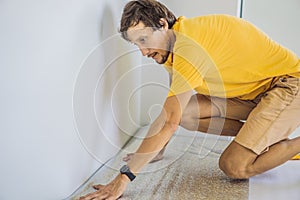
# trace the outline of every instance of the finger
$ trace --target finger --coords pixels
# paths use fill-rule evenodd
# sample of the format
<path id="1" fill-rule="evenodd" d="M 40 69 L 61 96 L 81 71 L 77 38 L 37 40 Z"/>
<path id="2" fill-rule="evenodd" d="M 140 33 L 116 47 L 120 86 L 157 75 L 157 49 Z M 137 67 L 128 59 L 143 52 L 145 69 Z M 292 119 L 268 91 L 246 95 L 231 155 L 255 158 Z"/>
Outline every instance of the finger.
<path id="1" fill-rule="evenodd" d="M 95 198 L 97 196 L 94 194 L 88 194 L 79 198 L 81 199 L 79 200 L 90 200 Z"/>
<path id="2" fill-rule="evenodd" d="M 122 195 L 118 197 L 116 196 L 110 196 L 104 200 L 116 200 L 117 198 L 117 200 L 122 197 Z"/>
<path id="3" fill-rule="evenodd" d="M 106 200 L 114 200 L 119 199 L 113 196 L 109 196 L 111 197 L 106 198 Z"/>
<path id="4" fill-rule="evenodd" d="M 99 190 L 103 188 L 105 186 L 103 185 L 100 184 L 92 186 L 94 189 Z"/>
<path id="5" fill-rule="evenodd" d="M 132 153 L 128 154 L 123 158 L 123 161 L 127 162 L 127 161 L 131 159 L 134 154 Z"/>
<path id="6" fill-rule="evenodd" d="M 93 199 L 96 200 L 106 200 L 108 197 L 109 199 L 110 193 L 104 192 L 106 193 L 101 193 L 95 198 Z"/>
<path id="7" fill-rule="evenodd" d="M 128 159 L 132 157 L 133 156 L 132 152 L 131 154 L 127 154 L 123 159 Z"/>
<path id="8" fill-rule="evenodd" d="M 80 197 L 80 199 L 78 200 L 90 200 L 95 198 L 96 197 L 96 193 L 92 193 L 88 194 L 84 196 Z"/>
<path id="9" fill-rule="evenodd" d="M 92 193 L 91 193 L 84 196 L 80 197 L 80 200 L 86 200 L 101 199 L 106 199 L 104 198 L 108 197 L 109 194 L 106 192 L 101 192 L 97 191 Z"/>

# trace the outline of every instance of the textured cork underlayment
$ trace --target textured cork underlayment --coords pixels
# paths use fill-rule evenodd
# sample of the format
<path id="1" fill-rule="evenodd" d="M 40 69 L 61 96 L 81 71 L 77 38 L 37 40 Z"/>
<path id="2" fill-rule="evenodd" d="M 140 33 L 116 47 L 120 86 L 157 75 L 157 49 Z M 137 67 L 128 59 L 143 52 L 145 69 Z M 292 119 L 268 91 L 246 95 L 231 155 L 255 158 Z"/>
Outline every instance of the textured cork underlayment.
<path id="1" fill-rule="evenodd" d="M 221 154 L 226 147 L 231 142 L 232 138 L 228 137 L 213 136 L 197 132 L 193 132 L 180 128 L 174 135 L 169 143 L 165 152 L 163 160 L 148 164 L 137 177 L 129 186 L 124 194 L 120 199 L 125 200 L 187 200 L 210 199 L 215 200 L 220 199 L 224 200 L 228 199 L 232 200 L 237 199 L 241 200 L 248 199 L 249 188 L 249 184 L 248 180 L 241 180 L 241 181 L 229 179 L 218 167 L 218 160 Z M 143 127 L 127 145 L 119 154 L 106 165 L 97 171 L 93 177 L 74 194 L 72 199 L 77 199 L 81 196 L 90 192 L 94 191 L 91 186 L 95 184 L 106 184 L 116 176 L 121 166 L 125 164 L 122 159 L 127 153 L 134 152 L 141 142 L 149 127 Z"/>

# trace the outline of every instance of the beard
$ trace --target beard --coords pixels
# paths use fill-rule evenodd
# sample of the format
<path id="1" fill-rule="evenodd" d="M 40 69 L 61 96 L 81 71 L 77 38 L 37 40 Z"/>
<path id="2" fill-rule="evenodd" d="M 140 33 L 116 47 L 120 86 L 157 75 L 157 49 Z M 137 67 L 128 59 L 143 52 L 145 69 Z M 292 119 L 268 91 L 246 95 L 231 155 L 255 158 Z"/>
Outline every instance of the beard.
<path id="1" fill-rule="evenodd" d="M 161 59 L 160 60 L 156 60 L 155 59 L 156 63 L 160 64 L 164 64 L 167 60 L 170 53 L 168 50 L 165 54 L 166 55 L 160 55 Z"/>

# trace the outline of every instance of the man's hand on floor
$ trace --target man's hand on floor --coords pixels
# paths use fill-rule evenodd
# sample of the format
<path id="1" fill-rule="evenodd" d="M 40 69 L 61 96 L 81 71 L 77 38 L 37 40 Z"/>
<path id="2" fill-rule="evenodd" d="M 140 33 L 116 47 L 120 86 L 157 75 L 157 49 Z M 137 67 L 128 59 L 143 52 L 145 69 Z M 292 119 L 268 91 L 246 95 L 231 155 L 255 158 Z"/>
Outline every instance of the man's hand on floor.
<path id="1" fill-rule="evenodd" d="M 163 155 L 166 147 L 165 147 L 149 162 L 152 163 L 163 159 Z M 127 154 L 124 158 L 123 156 L 123 161 L 125 162 L 129 162 L 134 155 L 134 153 L 131 153 Z"/>
<path id="2" fill-rule="evenodd" d="M 115 200 L 117 199 L 123 194 L 127 187 L 130 181 L 128 177 L 125 175 L 123 175 L 119 174 L 115 179 L 108 184 L 106 185 L 97 185 L 93 186 L 97 191 L 86 195 L 81 197 L 80 196 L 80 200 L 90 200 L 94 199 L 101 200 Z"/>

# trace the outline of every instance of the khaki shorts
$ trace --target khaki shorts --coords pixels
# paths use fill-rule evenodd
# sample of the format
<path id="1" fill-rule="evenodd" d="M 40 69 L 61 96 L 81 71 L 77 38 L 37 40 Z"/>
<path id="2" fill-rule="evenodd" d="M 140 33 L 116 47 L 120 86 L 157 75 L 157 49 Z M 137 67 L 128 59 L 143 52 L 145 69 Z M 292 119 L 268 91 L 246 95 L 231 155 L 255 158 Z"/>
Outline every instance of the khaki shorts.
<path id="1" fill-rule="evenodd" d="M 225 102 L 224 99 L 211 97 L 212 102 L 219 110 L 222 116 L 228 118 L 238 120 L 244 120 L 246 121 L 236 136 L 235 141 L 246 148 L 250 149 L 258 155 L 264 152 L 272 145 L 282 140 L 287 139 L 290 134 L 300 125 L 300 79 L 288 76 L 278 78 L 274 79 L 270 89 L 253 100 L 241 100 L 237 98 L 227 99 Z"/>

